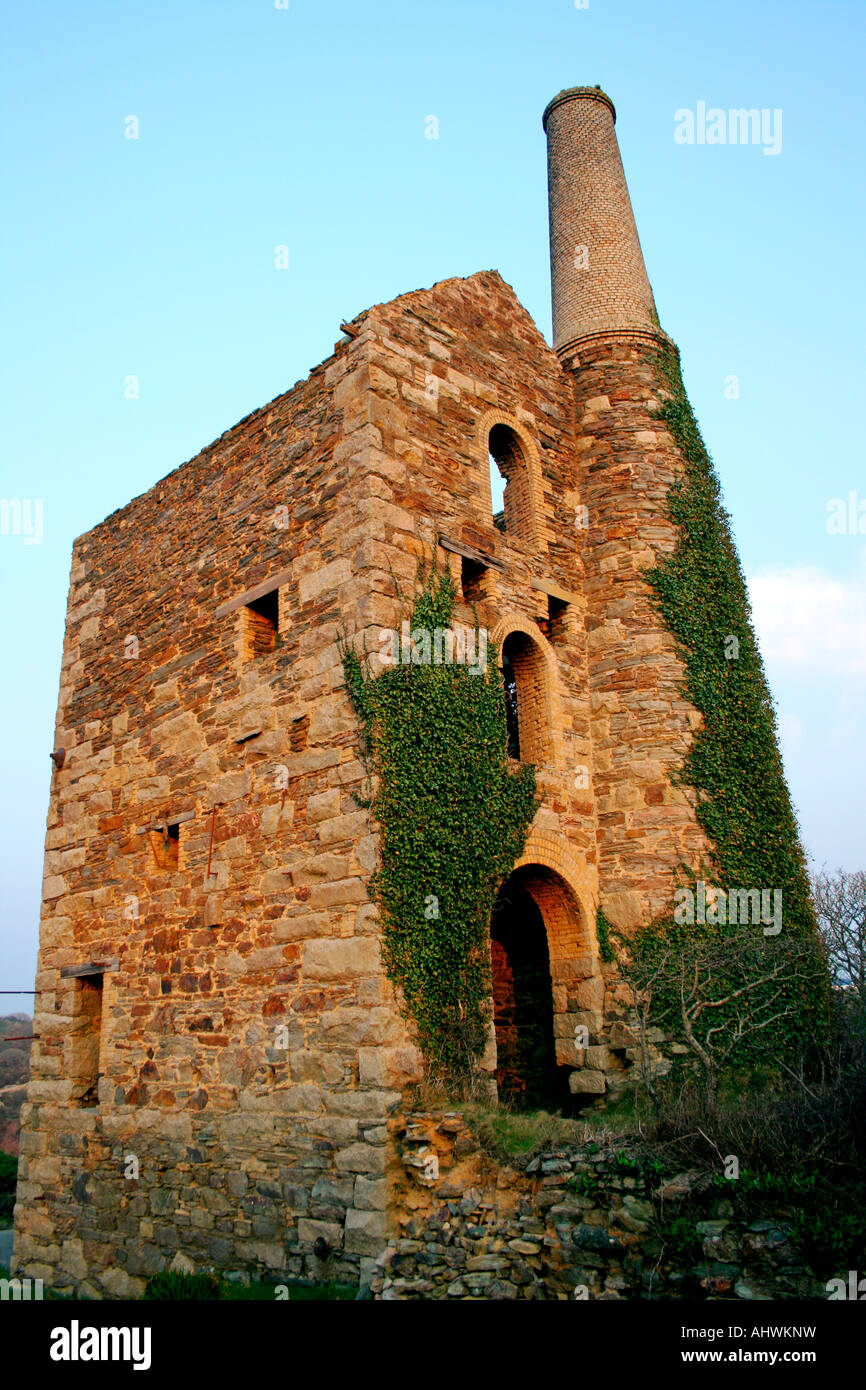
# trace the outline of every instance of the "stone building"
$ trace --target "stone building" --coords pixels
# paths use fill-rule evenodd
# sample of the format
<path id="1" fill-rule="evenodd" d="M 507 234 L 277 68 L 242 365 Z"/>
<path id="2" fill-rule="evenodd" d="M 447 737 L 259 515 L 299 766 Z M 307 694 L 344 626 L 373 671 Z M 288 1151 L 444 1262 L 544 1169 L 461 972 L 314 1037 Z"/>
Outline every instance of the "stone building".
<path id="1" fill-rule="evenodd" d="M 390 1118 L 421 1064 L 380 963 L 377 916 L 366 889 L 378 855 L 376 825 L 358 802 L 366 781 L 339 652 L 341 633 L 378 661 L 382 634 L 405 617 L 394 583 L 411 592 L 420 560 L 450 566 L 459 588 L 458 622 L 472 622 L 472 604 L 509 665 L 517 696 L 513 753 L 536 764 L 543 801 L 508 885 L 494 941 L 501 1051 L 515 1027 L 510 995 L 524 949 L 545 962 L 554 1063 L 571 1072 L 571 1093 L 596 1098 L 621 1081 L 626 1058 L 611 1031 L 619 1015 L 616 989 L 600 960 L 594 922 L 600 902 L 611 922 L 629 929 L 666 906 L 680 861 L 696 864 L 707 847 L 690 794 L 673 779 L 701 717 L 681 694 L 683 668 L 641 573 L 675 542 L 664 499 L 683 462 L 657 417 L 659 328 L 616 141 L 613 104 L 597 87 L 563 91 L 547 107 L 554 340 L 550 347 L 496 271 L 449 280 L 371 308 L 347 323 L 330 359 L 74 543 L 47 834 L 32 1073 L 23 1119 L 14 1263 L 17 1271 L 94 1298 L 139 1293 L 147 1276 L 168 1266 L 367 1280 L 389 1230 Z M 505 480 L 504 515 L 493 517 L 491 458 Z M 575 1047 L 578 1026 L 589 1030 L 589 1047 Z"/>

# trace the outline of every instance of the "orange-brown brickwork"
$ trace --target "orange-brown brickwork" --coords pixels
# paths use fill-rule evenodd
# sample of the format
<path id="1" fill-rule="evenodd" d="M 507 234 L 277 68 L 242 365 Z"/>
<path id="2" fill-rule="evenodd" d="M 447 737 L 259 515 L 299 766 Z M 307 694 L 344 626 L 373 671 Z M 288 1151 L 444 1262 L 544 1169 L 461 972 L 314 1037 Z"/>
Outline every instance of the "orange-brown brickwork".
<path id="1" fill-rule="evenodd" d="M 560 92 L 547 106 L 543 119 L 548 141 L 548 175 L 554 346 L 558 351 L 587 335 L 617 329 L 653 330 L 656 324 L 655 309 L 614 128 L 615 112 L 611 100 L 598 88 L 579 87 Z"/>

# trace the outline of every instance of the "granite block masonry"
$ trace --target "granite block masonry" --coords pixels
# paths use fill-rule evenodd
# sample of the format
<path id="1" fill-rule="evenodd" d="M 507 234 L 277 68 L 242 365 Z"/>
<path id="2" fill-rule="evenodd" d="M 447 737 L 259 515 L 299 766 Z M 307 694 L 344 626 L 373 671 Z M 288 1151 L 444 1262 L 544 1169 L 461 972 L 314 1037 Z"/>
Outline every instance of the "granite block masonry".
<path id="1" fill-rule="evenodd" d="M 633 1051 L 614 971 L 601 965 L 594 926 L 599 902 L 615 925 L 632 929 L 670 900 L 681 862 L 697 865 L 707 849 L 690 796 L 673 778 L 700 720 L 681 692 L 682 666 L 641 573 L 674 544 L 663 501 L 683 467 L 675 443 L 652 416 L 664 388 L 653 366 L 662 343 L 616 143 L 613 106 L 598 88 L 571 88 L 548 107 L 554 350 L 495 270 L 444 281 L 357 314 L 325 363 L 74 543 L 63 655 L 47 835 L 31 1078 L 24 1107 L 13 1270 L 64 1291 L 94 1298 L 137 1296 L 156 1271 L 213 1268 L 232 1278 L 329 1278 L 369 1285 L 396 1226 L 394 1121 L 423 1064 L 379 957 L 380 922 L 367 890 L 380 855 L 355 718 L 343 683 L 340 638 L 380 661 L 383 631 L 399 631 L 420 563 L 450 567 L 458 588 L 457 623 L 484 625 L 514 692 L 509 728 L 513 755 L 536 764 L 542 800 L 521 858 L 502 890 L 536 913 L 545 968 L 551 1063 L 567 1093 L 595 1104 L 625 1084 Z M 518 1083 L 520 1015 L 514 1004 L 521 931 L 497 942 L 497 1000 L 487 1057 L 492 1089 Z M 490 462 L 505 480 L 504 510 L 494 517 Z"/>

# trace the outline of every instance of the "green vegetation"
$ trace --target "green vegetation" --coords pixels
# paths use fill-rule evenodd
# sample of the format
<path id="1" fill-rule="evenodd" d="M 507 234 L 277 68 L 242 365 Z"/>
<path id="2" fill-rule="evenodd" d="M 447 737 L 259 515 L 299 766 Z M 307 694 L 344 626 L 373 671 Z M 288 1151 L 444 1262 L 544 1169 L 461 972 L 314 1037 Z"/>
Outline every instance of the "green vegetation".
<path id="1" fill-rule="evenodd" d="M 282 1287 L 288 1289 L 288 1301 L 345 1301 L 357 1298 L 357 1289 L 353 1286 L 335 1283 L 313 1284 L 286 1281 L 284 1285 L 252 1280 L 248 1285 L 227 1281 L 210 1272 L 187 1274 L 165 1271 L 149 1278 L 143 1297 L 145 1300 L 198 1301 L 277 1301 L 277 1288 Z"/>
<path id="2" fill-rule="evenodd" d="M 483 675 L 466 663 L 423 662 L 389 666 L 373 677 L 354 651 L 343 649 L 345 680 L 364 731 L 364 754 L 380 781 L 370 806 L 380 826 L 382 861 L 369 889 L 383 916 L 383 960 L 390 979 L 399 987 L 431 1074 L 465 1085 L 473 1077 L 486 1040 L 490 991 L 489 922 L 496 891 L 519 857 L 537 805 L 534 768 L 509 766 L 503 686 L 494 648 L 489 648 Z M 456 592 L 449 571 L 425 574 L 411 616 L 410 632 L 451 631 Z"/>
<path id="3" fill-rule="evenodd" d="M 639 931 L 623 950 L 637 992 L 652 997 L 647 1021 L 683 1039 L 704 1068 L 710 1092 L 728 1067 L 745 1063 L 795 1067 L 827 1041 L 830 1015 L 829 979 L 817 929 L 803 854 L 778 747 L 775 714 L 753 630 L 748 595 L 714 469 L 684 389 L 675 352 L 666 350 L 657 358 L 661 376 L 670 393 L 655 413 L 679 446 L 685 465 L 684 476 L 671 487 L 666 505 L 677 534 L 676 545 L 645 575 L 686 669 L 683 692 L 703 717 L 677 778 L 696 793 L 696 816 L 713 846 L 713 862 L 702 871 L 707 883 L 723 889 L 763 890 L 781 904 L 782 933 L 764 934 L 761 923 L 732 923 L 709 906 L 707 922 L 679 920 L 673 909 Z M 690 891 L 696 891 L 697 874 L 683 874 Z"/>
<path id="4" fill-rule="evenodd" d="M 496 1108 L 477 1105 L 462 1107 L 462 1111 L 480 1145 L 493 1156 L 506 1161 L 511 1158 L 531 1156 L 548 1145 L 578 1143 L 583 1137 L 585 1128 L 580 1122 L 542 1111 L 511 1111 L 503 1107 Z"/>
<path id="5" fill-rule="evenodd" d="M 697 817 L 715 847 L 719 883 L 739 886 L 761 885 L 783 890 L 786 927 L 812 931 L 816 927 L 806 869 L 777 741 L 775 715 L 753 629 L 748 594 L 715 472 L 684 389 L 676 355 L 670 351 L 659 356 L 660 373 L 671 394 L 656 413 L 678 445 L 685 463 L 685 476 L 668 491 L 668 513 L 677 530 L 677 545 L 645 577 L 654 588 L 661 613 L 676 640 L 686 671 L 685 694 L 704 717 L 704 727 L 697 731 L 682 769 L 681 780 L 698 791 Z"/>
<path id="6" fill-rule="evenodd" d="M 616 959 L 616 954 L 611 936 L 613 930 L 612 925 L 608 920 L 601 906 L 599 906 L 596 915 L 596 932 L 600 957 L 603 963 L 613 963 Z"/>
<path id="7" fill-rule="evenodd" d="M 565 1185 L 567 1190 L 576 1192 L 581 1196 L 593 1199 L 598 1195 L 601 1187 L 601 1181 L 597 1173 L 588 1170 L 576 1174 L 569 1179 Z"/>
<path id="8" fill-rule="evenodd" d="M 188 1300 L 203 1301 L 217 1300 L 224 1297 L 223 1286 L 220 1280 L 212 1273 L 185 1274 L 171 1271 L 164 1271 L 151 1277 L 147 1282 L 143 1298 L 150 1301 L 173 1300 Z"/>
<path id="9" fill-rule="evenodd" d="M 355 1286 L 330 1282 L 322 1284 L 306 1284 L 290 1281 L 287 1285 L 289 1297 L 288 1301 L 342 1301 L 357 1300 L 358 1290 Z M 275 1285 L 257 1282 L 246 1287 L 235 1284 L 226 1285 L 227 1291 L 224 1296 L 234 1301 L 275 1301 Z"/>
<path id="10" fill-rule="evenodd" d="M 663 1213 L 655 1223 L 654 1228 L 663 1244 L 665 1257 L 684 1266 L 693 1264 L 702 1258 L 702 1242 L 695 1228 L 698 1217 L 696 1213 L 671 1215 Z"/>
<path id="11" fill-rule="evenodd" d="M 0 1229 L 12 1223 L 17 1177 L 18 1160 L 16 1156 L 0 1150 Z"/>
<path id="12" fill-rule="evenodd" d="M 443 1108 L 459 1108 L 480 1146 L 493 1157 L 505 1162 L 513 1158 L 528 1158 L 550 1147 L 582 1145 L 587 1153 L 599 1152 L 601 1143 L 610 1143 L 621 1134 L 634 1129 L 634 1109 L 626 1104 L 617 1112 L 598 1112 L 576 1119 L 543 1110 L 513 1110 L 502 1104 L 495 1106 L 478 1103 L 465 1104 L 449 1097 Z"/>
<path id="13" fill-rule="evenodd" d="M 793 1235 L 806 1260 L 817 1270 L 824 1272 L 858 1265 L 866 1248 L 866 1216 L 863 1206 L 866 1195 L 866 1185 L 861 1178 L 848 1174 L 841 1179 L 813 1158 L 806 1160 L 805 1166 L 786 1172 L 741 1172 L 736 1184 L 736 1207 L 739 1214 L 755 1219 L 764 1218 L 769 1207 L 782 1208 L 792 1229 Z M 718 1173 L 713 1175 L 715 1186 L 729 1190 L 732 1185 Z"/>
<path id="14" fill-rule="evenodd" d="M 852 1032 L 839 1036 L 835 1050 L 824 1052 L 822 1077 L 807 1084 L 794 1076 L 779 1078 L 747 1072 L 720 1089 L 712 1099 L 692 1080 L 681 1081 L 671 1074 L 658 1088 L 655 1118 L 642 1129 L 648 1150 L 663 1163 L 667 1172 L 691 1168 L 707 1174 L 717 1192 L 733 1201 L 737 1215 L 746 1219 L 765 1219 L 770 1211 L 782 1214 L 807 1262 L 819 1277 L 827 1278 L 841 1268 L 859 1267 L 866 1241 L 866 1034 Z M 736 1178 L 724 1176 L 723 1156 L 736 1155 L 739 1167 Z"/>

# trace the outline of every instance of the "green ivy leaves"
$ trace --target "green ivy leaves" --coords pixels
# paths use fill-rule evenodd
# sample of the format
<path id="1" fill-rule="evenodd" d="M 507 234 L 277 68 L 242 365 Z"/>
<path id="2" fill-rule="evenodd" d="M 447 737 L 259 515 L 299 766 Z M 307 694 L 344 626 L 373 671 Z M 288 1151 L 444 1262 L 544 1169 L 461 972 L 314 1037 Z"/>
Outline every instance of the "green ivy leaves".
<path id="1" fill-rule="evenodd" d="M 381 863 L 369 887 L 380 908 L 383 925 L 383 958 L 389 978 L 399 987 L 428 1064 L 451 1082 L 462 1082 L 474 1069 L 486 1043 L 486 1006 L 490 995 L 489 922 L 496 891 L 520 855 L 537 805 L 534 767 L 509 765 L 503 688 L 494 650 L 490 647 L 485 674 L 473 672 L 467 664 L 413 664 L 388 667 L 373 678 L 352 650 L 342 654 L 346 683 L 364 732 L 365 753 L 380 782 L 370 807 L 380 827 Z M 434 571 L 424 578 L 412 612 L 409 629 L 447 630 L 452 623 L 456 592 L 450 573 Z"/>
<path id="2" fill-rule="evenodd" d="M 685 666 L 684 694 L 704 716 L 678 778 L 698 791 L 696 816 L 714 847 L 713 882 L 724 887 L 758 887 L 781 890 L 784 903 L 784 934 L 814 938 L 816 927 L 804 857 L 778 746 L 775 713 L 753 630 L 749 597 L 715 472 L 685 392 L 676 355 L 668 350 L 658 357 L 659 372 L 670 394 L 655 414 L 668 428 L 685 461 L 685 475 L 668 493 L 668 511 L 677 531 L 676 547 L 645 574 Z M 811 988 L 797 987 L 802 1005 L 800 1023 L 818 1023 L 827 1010 L 826 976 L 817 957 Z M 786 1037 L 765 1037 L 765 1047 L 786 1050 L 796 1026 L 789 1018 L 783 1028 Z"/>

